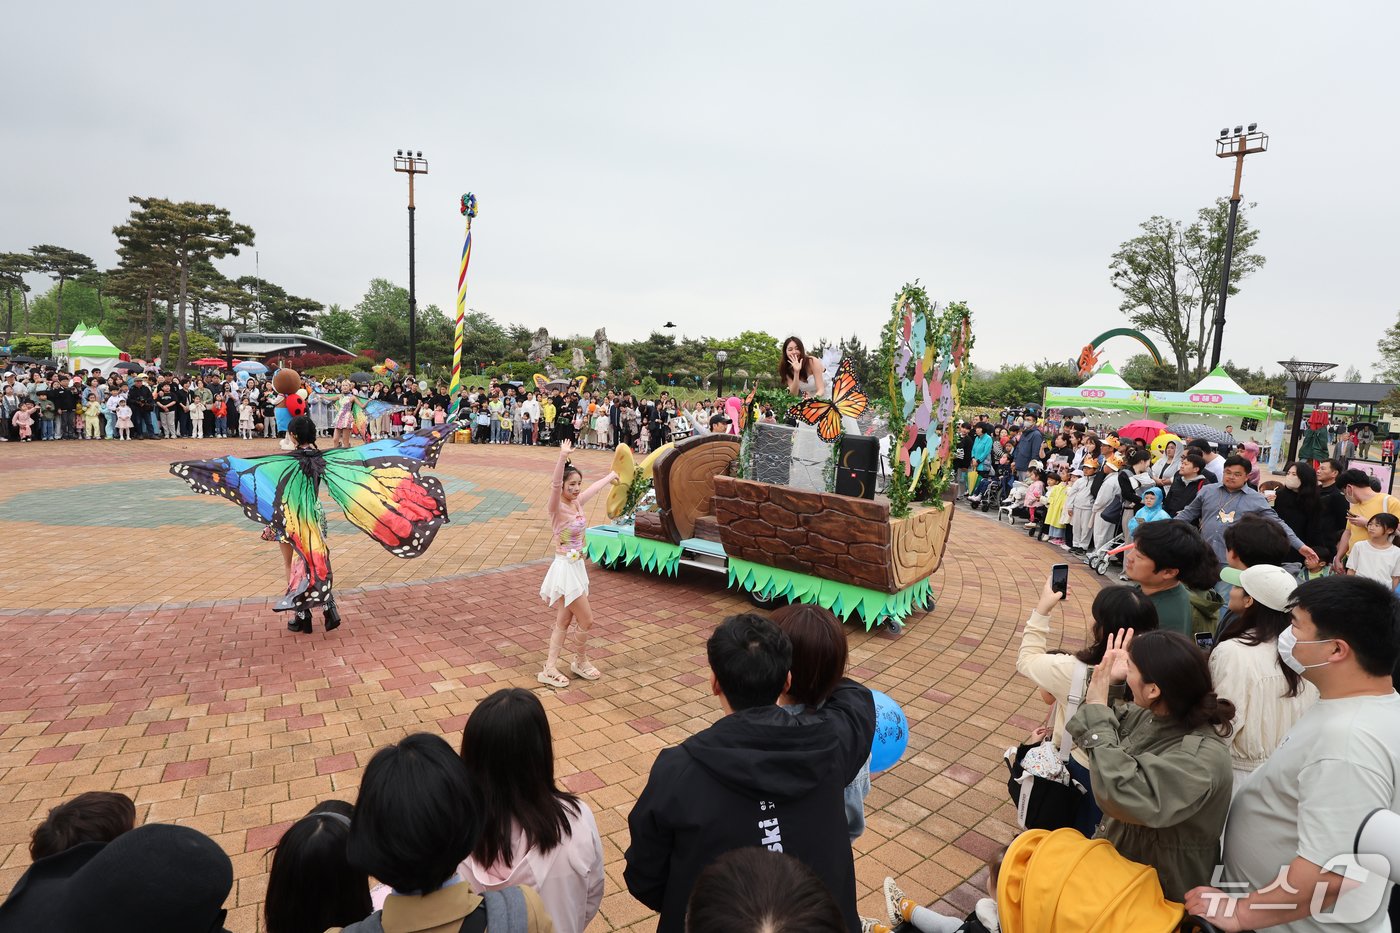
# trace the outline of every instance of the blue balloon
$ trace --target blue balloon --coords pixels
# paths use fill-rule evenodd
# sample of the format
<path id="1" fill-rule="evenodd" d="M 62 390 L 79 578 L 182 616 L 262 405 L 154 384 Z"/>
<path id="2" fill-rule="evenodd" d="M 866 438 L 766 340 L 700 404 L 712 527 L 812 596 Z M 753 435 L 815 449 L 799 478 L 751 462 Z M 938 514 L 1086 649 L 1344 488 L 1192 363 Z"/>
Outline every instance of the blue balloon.
<path id="1" fill-rule="evenodd" d="M 871 754 L 870 769 L 872 773 L 886 770 L 898 762 L 908 745 L 909 735 L 908 721 L 900 706 L 887 695 L 879 691 L 872 691 L 875 705 L 876 722 Z"/>

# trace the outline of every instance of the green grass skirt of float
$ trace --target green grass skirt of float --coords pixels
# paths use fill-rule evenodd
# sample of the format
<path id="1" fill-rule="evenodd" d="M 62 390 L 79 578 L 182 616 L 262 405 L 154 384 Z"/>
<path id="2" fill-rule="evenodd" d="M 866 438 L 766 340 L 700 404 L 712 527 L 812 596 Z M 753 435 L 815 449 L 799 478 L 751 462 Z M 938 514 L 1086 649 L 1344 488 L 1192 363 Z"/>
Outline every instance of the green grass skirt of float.
<path id="1" fill-rule="evenodd" d="M 887 624 L 897 631 L 902 628 L 903 620 L 913 612 L 931 609 L 935 603 L 929 580 L 925 579 L 895 594 L 882 592 L 731 557 L 728 563 L 729 583 L 766 600 L 777 599 L 820 605 L 847 622 L 853 614 L 858 614 L 868 630 L 880 624 Z"/>
<path id="2" fill-rule="evenodd" d="M 620 563 L 627 566 L 637 562 L 645 571 L 675 576 L 682 550 L 679 546 L 671 543 L 636 536 L 629 533 L 612 534 L 587 534 L 585 549 L 588 558 L 597 564 L 609 564 Z"/>

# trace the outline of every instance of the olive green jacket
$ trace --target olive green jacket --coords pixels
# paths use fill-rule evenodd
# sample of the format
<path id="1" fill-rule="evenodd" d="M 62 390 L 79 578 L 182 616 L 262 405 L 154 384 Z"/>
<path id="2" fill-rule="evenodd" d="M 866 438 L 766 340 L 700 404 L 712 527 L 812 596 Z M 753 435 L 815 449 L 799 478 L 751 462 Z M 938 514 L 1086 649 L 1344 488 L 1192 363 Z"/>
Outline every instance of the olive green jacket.
<path id="1" fill-rule="evenodd" d="M 1095 837 L 1108 839 L 1124 857 L 1156 868 L 1166 897 L 1181 902 L 1187 890 L 1211 883 L 1214 867 L 1219 861 L 1221 837 L 1232 796 L 1233 778 L 1229 745 L 1208 725 L 1190 732 L 1170 719 L 1160 718 L 1130 702 L 1113 701 L 1114 707 L 1084 703 L 1067 726 L 1077 745 L 1089 755 L 1093 793 L 1104 815 Z"/>

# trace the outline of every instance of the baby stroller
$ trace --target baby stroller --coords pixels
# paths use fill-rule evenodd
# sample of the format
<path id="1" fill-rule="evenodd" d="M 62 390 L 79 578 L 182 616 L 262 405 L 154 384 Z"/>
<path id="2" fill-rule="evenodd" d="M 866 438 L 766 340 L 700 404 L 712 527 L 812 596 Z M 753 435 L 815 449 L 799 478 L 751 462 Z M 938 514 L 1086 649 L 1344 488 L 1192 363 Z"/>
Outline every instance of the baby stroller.
<path id="1" fill-rule="evenodd" d="M 1124 546 L 1126 537 L 1120 532 L 1112 537 L 1109 541 L 1087 553 L 1081 558 L 1093 570 L 1100 575 L 1106 575 L 1112 566 L 1114 554 L 1109 553 Z"/>
<path id="2" fill-rule="evenodd" d="M 1154 933 L 1215 933 L 1216 928 L 1204 920 L 1186 915 L 1184 904 L 1166 900 L 1154 869 L 1122 857 L 1106 839 L 1088 840 L 1075 829 L 1031 830 L 1021 834 L 1008 847 L 997 881 L 997 904 L 1002 933 Z"/>
<path id="3" fill-rule="evenodd" d="M 1009 496 L 1016 483 L 1013 468 L 1008 464 L 997 464 L 992 475 L 983 477 L 979 482 L 978 490 L 970 500 L 974 507 L 986 512 L 995 507 L 999 509 L 1005 499 Z"/>

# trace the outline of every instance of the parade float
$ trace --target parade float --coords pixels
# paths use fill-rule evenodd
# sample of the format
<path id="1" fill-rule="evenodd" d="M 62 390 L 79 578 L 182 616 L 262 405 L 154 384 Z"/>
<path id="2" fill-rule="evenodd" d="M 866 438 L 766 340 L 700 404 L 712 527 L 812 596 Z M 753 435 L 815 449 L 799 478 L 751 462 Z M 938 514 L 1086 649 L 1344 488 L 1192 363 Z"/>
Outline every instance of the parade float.
<path id="1" fill-rule="evenodd" d="M 636 566 L 647 572 L 674 576 L 682 566 L 720 573 L 761 607 L 796 601 L 821 605 L 845 620 L 858 619 L 868 629 L 881 624 L 898 630 L 911 616 L 934 608 L 932 577 L 942 562 L 954 511 L 953 418 L 964 379 L 970 374 L 971 316 L 963 303 L 935 307 L 917 283 L 900 291 L 882 336 L 879 371 L 887 396 L 874 403 L 889 446 L 868 434 L 846 433 L 869 403 L 848 361 L 841 362 L 828 398 L 803 400 L 786 410 L 792 425 L 768 423 L 758 417 L 764 394 L 755 392 L 741 403 L 738 434 L 705 434 L 662 447 L 638 465 L 627 447 L 617 449 L 613 466 L 621 479 L 608 502 L 609 523 L 589 528 L 585 544 L 589 558 L 608 569 Z M 809 452 L 814 444 L 823 451 L 814 465 Z"/>

